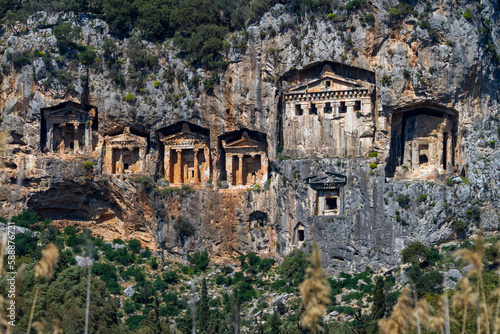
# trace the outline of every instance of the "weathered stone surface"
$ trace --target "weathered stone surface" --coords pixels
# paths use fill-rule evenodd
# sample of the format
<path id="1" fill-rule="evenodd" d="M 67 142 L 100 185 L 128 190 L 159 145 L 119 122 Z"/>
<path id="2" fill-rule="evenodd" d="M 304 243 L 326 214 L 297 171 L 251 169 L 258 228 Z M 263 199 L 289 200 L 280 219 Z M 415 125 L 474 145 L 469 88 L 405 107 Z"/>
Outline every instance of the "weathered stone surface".
<path id="1" fill-rule="evenodd" d="M 132 286 L 127 287 L 124 291 L 124 294 L 128 297 L 132 297 L 134 295 L 135 291 Z"/>
<path id="2" fill-rule="evenodd" d="M 175 56 L 177 51 L 168 41 L 163 46 L 143 41 L 143 48 L 152 54 L 161 56 L 158 67 L 147 74 L 141 94 L 128 82 L 123 86 L 117 85 L 106 62 L 102 60 L 90 66 L 74 62 L 40 62 L 39 58 L 20 69 L 15 69 L 7 56 L 19 50 L 50 50 L 54 58 L 59 56 L 52 28 L 36 29 L 32 20 L 28 20 L 25 34 L 15 35 L 9 30 L 1 37 L 4 47 L 0 99 L 0 131 L 8 131 L 8 143 L 0 176 L 0 214 L 9 217 L 28 207 L 35 210 L 43 217 L 53 217 L 57 226 L 75 225 L 88 228 L 108 240 L 137 238 L 155 251 L 164 240 L 167 258 L 185 260 L 187 251 L 208 250 L 213 261 L 223 264 L 232 263 L 232 256 L 253 252 L 279 260 L 297 246 L 307 251 L 314 238 L 324 253 L 324 265 L 329 272 L 387 269 L 400 263 L 399 252 L 411 241 L 420 240 L 429 245 L 455 239 L 453 225 L 460 220 L 470 222 L 466 233 L 476 233 L 480 223 L 487 234 L 498 230 L 500 169 L 498 99 L 499 93 L 498 66 L 484 46 L 484 39 L 478 32 L 482 24 L 480 19 L 468 20 L 458 13 L 464 10 L 463 5 L 450 1 L 432 3 L 427 13 L 430 29 L 421 28 L 412 12 L 392 30 L 389 10 L 394 5 L 386 0 L 376 0 L 368 5 L 376 14 L 374 23 L 361 22 L 364 13 L 354 11 L 341 23 L 318 16 L 305 21 L 279 4 L 246 30 L 248 34 L 234 33 L 234 38 L 247 46 L 245 53 L 231 46 L 225 55 L 230 63 L 210 95 L 205 93 L 201 82 L 212 75 L 202 69 L 193 70 Z M 128 175 L 103 175 L 109 165 L 109 152 L 97 149 L 97 155 L 63 156 L 42 152 L 41 129 L 43 110 L 66 101 L 89 104 L 97 107 L 99 117 L 98 134 L 112 133 L 114 129 L 130 127 L 147 134 L 148 150 L 141 158 L 141 174 L 152 177 L 151 182 Z M 375 73 L 370 106 L 344 116 L 338 120 L 322 119 L 321 124 L 305 121 L 289 132 L 282 102 L 285 91 L 279 79 L 293 68 L 300 69 L 325 60 Z M 451 168 L 435 152 L 449 152 L 437 133 L 425 137 L 444 147 L 433 151 L 433 166 L 424 180 L 418 178 L 423 173 L 406 172 L 397 159 L 405 137 L 392 130 L 403 124 L 404 118 L 419 108 L 455 115 L 456 141 L 452 138 Z M 165 151 L 157 131 L 185 121 L 208 130 L 209 153 L 202 171 L 210 171 L 190 188 L 169 188 L 165 178 Z M 234 189 L 228 180 L 221 135 L 242 130 L 265 134 L 269 179 L 251 191 Z M 108 26 L 100 20 L 68 13 L 46 14 L 47 27 L 68 20 L 82 27 L 82 33 L 76 42 L 95 46 L 100 57 L 99 43 L 110 34 Z M 481 1 L 482 11 L 474 7 L 474 16 L 491 19 L 491 36 L 500 36 L 498 18 L 494 15 L 496 2 Z M 180 240 L 174 226 L 180 216 L 195 228 L 194 236 Z M 338 139 L 344 133 L 355 134 L 338 145 L 328 131 L 321 133 L 333 121 L 338 122 Z M 18 178 L 22 185 L 18 199 L 12 207 Z M 58 70 L 70 77 L 66 83 L 54 75 Z M 426 5 L 419 2 L 413 10 L 423 14 Z M 125 49 L 127 41 L 114 40 L 120 50 Z M 122 70 L 125 78 L 131 76 L 126 63 Z M 479 222 L 470 214 L 478 208 L 480 213 Z M 93 162 L 93 169 L 83 167 L 86 160 Z M 368 158 L 369 151 L 377 151 L 377 157 Z M 455 184 L 450 186 L 445 182 L 450 176 Z M 336 73 L 345 82 L 349 76 Z M 434 122 L 433 132 L 443 122 Z M 197 75 L 198 85 L 189 83 Z M 342 27 L 353 27 L 356 31 L 346 31 Z M 86 75 L 88 86 L 80 79 Z M 124 98 L 133 93 L 133 100 Z"/>

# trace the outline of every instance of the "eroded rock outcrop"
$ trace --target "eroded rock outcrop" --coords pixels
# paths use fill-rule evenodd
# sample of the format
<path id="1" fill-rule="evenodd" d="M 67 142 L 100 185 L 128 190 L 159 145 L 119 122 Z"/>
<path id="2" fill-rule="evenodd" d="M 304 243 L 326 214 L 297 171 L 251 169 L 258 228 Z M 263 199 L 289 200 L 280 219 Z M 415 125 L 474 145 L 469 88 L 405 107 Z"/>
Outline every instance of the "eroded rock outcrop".
<path id="1" fill-rule="evenodd" d="M 344 22 L 337 22 L 327 17 L 303 17 L 278 4 L 243 34 L 233 33 L 234 45 L 227 50 L 228 70 L 215 82 L 213 93 L 207 95 L 200 80 L 211 74 L 185 65 L 169 42 L 162 44 L 142 43 L 151 55 L 161 56 L 159 64 L 148 72 L 141 91 L 129 84 L 119 85 L 113 77 L 116 70 L 101 58 L 90 65 L 67 61 L 59 52 L 50 26 L 66 20 L 83 28 L 78 42 L 98 47 L 109 34 L 108 26 L 98 19 L 74 14 L 42 15 L 47 25 L 40 27 L 33 19 L 21 26 L 27 34 L 6 33 L 4 37 L 0 130 L 9 132 L 1 176 L 0 213 L 7 216 L 27 207 L 60 223 L 86 226 L 107 238 L 138 238 L 156 250 L 164 241 L 167 257 L 181 259 L 186 251 L 207 249 L 215 262 L 231 261 L 231 256 L 252 251 L 279 259 L 297 246 L 306 249 L 315 238 L 325 254 L 324 261 L 329 271 L 355 271 L 369 265 L 374 268 L 391 266 L 399 261 L 398 252 L 412 239 L 434 244 L 456 237 L 457 233 L 474 233 L 481 225 L 485 231 L 498 231 L 500 170 L 499 135 L 499 67 L 485 46 L 479 16 L 490 19 L 489 34 L 499 43 L 498 3 L 483 0 L 481 9 L 456 1 L 418 3 L 412 11 L 395 24 L 390 1 L 378 0 L 368 4 L 375 19 L 367 20 L 362 12 L 343 13 Z M 87 125 L 82 120 L 68 132 L 43 122 L 46 109 L 68 102 L 95 106 L 97 118 Z M 22 50 L 32 53 L 34 49 L 49 50 L 54 58 L 35 58 L 32 64 L 15 69 L 8 56 Z M 230 145 L 237 139 L 253 140 L 254 152 L 231 152 Z M 181 219 L 194 227 L 195 233 L 182 239 L 174 225 Z M 118 69 L 126 79 L 129 75 L 124 41 L 114 40 L 125 63 Z M 118 131 L 140 137 L 135 146 L 126 147 L 125 139 L 112 142 Z M 476 18 L 469 20 L 459 13 L 471 7 Z M 453 228 L 458 221 L 468 222 L 464 231 Z M 16 194 L 16 181 L 22 179 L 20 194 Z"/>

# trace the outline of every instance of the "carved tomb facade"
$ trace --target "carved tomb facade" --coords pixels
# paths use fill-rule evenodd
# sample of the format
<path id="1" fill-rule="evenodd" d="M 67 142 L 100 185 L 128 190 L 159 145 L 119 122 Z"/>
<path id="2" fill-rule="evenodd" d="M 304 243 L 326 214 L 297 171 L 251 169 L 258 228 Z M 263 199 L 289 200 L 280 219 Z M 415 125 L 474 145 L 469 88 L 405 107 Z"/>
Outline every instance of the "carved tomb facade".
<path id="1" fill-rule="evenodd" d="M 210 180 L 210 160 L 209 139 L 205 135 L 191 130 L 188 123 L 183 123 L 181 131 L 170 135 L 164 136 L 160 139 L 164 146 L 164 169 L 165 177 L 171 184 L 178 185 L 184 183 L 201 183 Z"/>
<path id="2" fill-rule="evenodd" d="M 105 137 L 105 151 L 106 149 L 104 160 L 103 173 L 110 174 L 139 174 L 145 172 L 145 161 L 148 145 L 148 138 L 132 133 L 130 127 L 125 127 L 122 133 L 114 135 L 109 135 Z"/>

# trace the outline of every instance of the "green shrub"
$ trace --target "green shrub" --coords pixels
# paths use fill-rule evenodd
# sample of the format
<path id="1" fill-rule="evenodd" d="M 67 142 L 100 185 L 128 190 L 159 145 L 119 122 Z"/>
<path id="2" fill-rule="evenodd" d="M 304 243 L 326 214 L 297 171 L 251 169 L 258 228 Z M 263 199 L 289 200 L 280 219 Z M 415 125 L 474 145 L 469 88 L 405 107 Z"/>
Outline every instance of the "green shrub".
<path id="1" fill-rule="evenodd" d="M 402 252 L 402 262 L 407 263 L 422 262 L 426 260 L 429 255 L 431 251 L 430 251 L 429 247 L 418 241 L 416 241 L 409 244 Z"/>
<path id="2" fill-rule="evenodd" d="M 382 80 L 381 82 L 383 86 L 389 86 L 391 83 L 391 77 L 387 75 L 383 75 Z"/>
<path id="3" fill-rule="evenodd" d="M 31 62 L 27 54 L 23 53 L 23 54 L 13 59 L 12 62 L 14 66 L 14 67 L 19 68 L 31 63 Z"/>
<path id="4" fill-rule="evenodd" d="M 289 255 L 285 256 L 281 265 L 279 271 L 282 277 L 288 279 L 295 286 L 302 282 L 304 278 L 305 271 L 309 264 L 309 257 L 300 249 L 294 249 Z"/>
<path id="5" fill-rule="evenodd" d="M 140 241 L 136 239 L 132 239 L 128 241 L 128 247 L 132 253 L 139 253 L 141 249 L 141 241 Z"/>
<path id="6" fill-rule="evenodd" d="M 275 262 L 275 260 L 273 259 L 263 259 L 260 263 L 259 265 L 260 269 L 262 272 L 266 272 L 270 270 L 270 267 L 271 269 Z"/>
<path id="7" fill-rule="evenodd" d="M 139 329 L 143 324 L 145 320 L 145 317 L 141 315 L 131 315 L 130 317 L 125 320 L 125 322 L 130 330 L 131 331 L 135 331 Z"/>
<path id="8" fill-rule="evenodd" d="M 94 61 L 96 58 L 96 52 L 92 50 L 87 48 L 87 49 L 78 55 L 78 58 L 82 64 L 91 65 Z"/>
<path id="9" fill-rule="evenodd" d="M 405 208 L 409 205 L 410 201 L 410 196 L 408 195 L 399 194 L 396 200 L 400 206 L 400 207 Z"/>
<path id="10" fill-rule="evenodd" d="M 454 182 L 452 177 L 448 178 L 446 181 L 446 185 L 450 187 L 454 186 L 455 183 Z"/>
<path id="11" fill-rule="evenodd" d="M 471 9 L 467 8 L 463 14 L 464 18 L 468 20 L 471 20 L 472 18 L 472 13 Z"/>
<path id="12" fill-rule="evenodd" d="M 338 15 L 334 13 L 329 13 L 328 16 L 328 18 L 335 22 L 339 21 L 338 20 Z"/>
<path id="13" fill-rule="evenodd" d="M 189 237 L 195 234 L 195 228 L 188 220 L 182 216 L 179 216 L 173 227 L 176 232 L 179 239 L 184 240 Z"/>
<path id="14" fill-rule="evenodd" d="M 178 283 L 179 281 L 179 277 L 176 271 L 169 271 L 165 273 L 164 273 L 162 277 L 165 282 L 170 285 L 173 285 Z"/>
<path id="15" fill-rule="evenodd" d="M 370 169 L 376 169 L 377 167 L 377 163 L 370 163 Z"/>
<path id="16" fill-rule="evenodd" d="M 369 157 L 375 157 L 375 159 L 378 155 L 377 151 L 373 151 L 369 153 Z"/>
<path id="17" fill-rule="evenodd" d="M 84 167 L 87 172 L 92 172 L 93 170 L 93 162 L 91 161 L 87 161 L 84 163 Z"/>
<path id="18" fill-rule="evenodd" d="M 196 252 L 192 255 L 188 255 L 188 261 L 194 265 L 195 265 L 196 269 L 200 271 L 201 271 L 205 270 L 208 266 L 210 262 L 210 259 L 206 250 L 203 252 Z"/>
<path id="19" fill-rule="evenodd" d="M 417 199 L 416 201 L 419 203 L 421 203 L 427 200 L 428 197 L 427 194 L 421 194 Z"/>
<path id="20" fill-rule="evenodd" d="M 16 225 L 21 227 L 30 228 L 39 222 L 40 218 L 36 213 L 35 211 L 31 210 L 23 210 L 19 215 L 12 217 L 11 221 L 16 223 Z"/>
<path id="21" fill-rule="evenodd" d="M 457 235 L 462 236 L 465 232 L 467 229 L 467 225 L 464 221 L 460 220 L 458 221 L 456 221 L 453 225 L 453 230 Z"/>
<path id="22" fill-rule="evenodd" d="M 159 88 L 159 84 L 160 85 L 159 81 L 154 81 L 154 88 Z"/>
<path id="23" fill-rule="evenodd" d="M 359 8 L 360 8 L 364 1 L 362 0 L 351 0 L 346 4 L 344 8 L 347 10 L 355 10 Z"/>
<path id="24" fill-rule="evenodd" d="M 134 100 L 134 96 L 130 93 L 129 93 L 125 96 L 125 100 L 130 102 L 131 101 L 132 101 Z"/>
<path id="25" fill-rule="evenodd" d="M 365 14 L 364 18 L 365 22 L 370 23 L 371 23 L 375 22 L 375 18 L 373 14 L 369 13 L 367 14 Z"/>

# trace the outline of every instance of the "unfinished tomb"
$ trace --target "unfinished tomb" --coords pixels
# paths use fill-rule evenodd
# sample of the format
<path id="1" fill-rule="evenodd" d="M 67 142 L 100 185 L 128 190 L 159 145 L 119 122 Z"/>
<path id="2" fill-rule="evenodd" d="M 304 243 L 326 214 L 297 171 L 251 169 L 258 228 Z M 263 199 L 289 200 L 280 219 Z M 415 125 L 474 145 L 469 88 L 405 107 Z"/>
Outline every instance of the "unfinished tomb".
<path id="1" fill-rule="evenodd" d="M 55 152 L 61 154 L 69 154 L 74 155 L 89 154 L 95 150 L 98 142 L 98 132 L 97 111 L 95 107 L 88 105 L 84 105 L 68 101 L 52 107 L 44 108 L 41 111 L 41 120 L 40 145 L 42 152 Z"/>
<path id="2" fill-rule="evenodd" d="M 135 130 L 131 130 L 128 126 L 123 128 L 105 136 L 105 151 L 103 173 L 110 174 L 140 174 L 145 172 L 145 162 L 148 146 L 147 135 Z"/>
<path id="3" fill-rule="evenodd" d="M 163 146 L 163 168 L 166 179 L 173 185 L 202 183 L 210 180 L 210 156 L 208 131 L 197 126 L 184 122 L 171 126 L 169 131 L 165 134 L 160 132 L 160 140 Z"/>
<path id="4" fill-rule="evenodd" d="M 456 172 L 460 165 L 460 158 L 457 132 L 458 124 L 458 115 L 452 111 L 434 106 L 420 106 L 412 109 L 398 110 L 392 115 L 392 126 L 390 156 L 387 166 L 387 176 L 419 178 L 425 179 L 434 178 L 441 174 Z"/>
<path id="5" fill-rule="evenodd" d="M 260 141 L 258 138 L 250 138 L 248 131 L 235 131 L 236 135 L 226 135 L 225 139 L 221 139 L 225 154 L 225 172 L 227 181 L 230 187 L 245 187 L 258 185 L 262 187 L 268 178 L 268 166 L 269 164 L 266 152 L 266 145 L 265 140 Z M 264 137 L 266 135 L 259 134 Z"/>
<path id="6" fill-rule="evenodd" d="M 312 63 L 299 71 L 293 71 L 284 75 L 282 79 L 282 88 L 284 92 L 282 96 L 283 139 L 284 155 L 300 158 L 319 157 L 353 157 L 366 156 L 370 151 L 374 136 L 374 118 L 375 76 L 373 72 L 332 62 Z"/>

